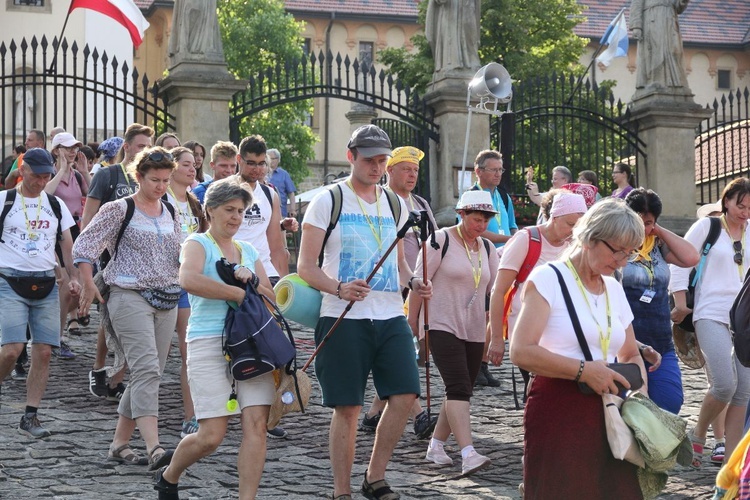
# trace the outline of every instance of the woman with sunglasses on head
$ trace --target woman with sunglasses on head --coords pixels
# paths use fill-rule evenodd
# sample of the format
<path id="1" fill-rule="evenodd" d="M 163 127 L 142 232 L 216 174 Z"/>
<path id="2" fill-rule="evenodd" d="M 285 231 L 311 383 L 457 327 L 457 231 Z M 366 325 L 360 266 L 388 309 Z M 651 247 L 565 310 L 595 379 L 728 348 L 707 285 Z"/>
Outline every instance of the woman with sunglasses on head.
<path id="1" fill-rule="evenodd" d="M 645 239 L 637 256 L 622 268 L 622 285 L 634 316 L 633 328 L 638 341 L 656 350 L 661 356 L 662 360 L 658 369 L 647 363 L 649 394 L 652 400 L 660 407 L 675 414 L 679 413 L 684 397 L 680 370 L 672 339 L 668 290 L 670 275 L 670 264 L 689 268 L 698 264 L 699 254 L 689 242 L 658 224 L 657 221 L 662 212 L 662 201 L 655 192 L 641 187 L 631 191 L 625 200 L 626 204 L 640 216 L 645 228 Z"/>
<path id="2" fill-rule="evenodd" d="M 745 413 L 750 397 L 750 369 L 741 365 L 734 354 L 732 336 L 729 327 L 729 311 L 740 288 L 750 263 L 750 236 L 747 230 L 747 222 L 750 215 L 750 179 L 743 177 L 732 181 L 724 188 L 721 199 L 722 214 L 720 218 L 722 230 L 716 242 L 711 248 L 703 264 L 700 277 L 695 287 L 693 314 L 693 322 L 705 363 L 710 388 L 704 398 L 696 425 L 689 433 L 693 446 L 693 467 L 701 467 L 708 425 L 726 408 L 725 431 L 725 457 L 729 457 L 742 437 Z M 673 266 L 671 272 L 670 290 L 674 296 L 675 306 L 671 313 L 672 322 L 679 323 L 692 311 L 686 307 L 685 292 L 688 288 L 690 270 Z M 711 218 L 705 217 L 694 223 L 684 237 L 700 253 L 709 232 Z"/>
<path id="3" fill-rule="evenodd" d="M 130 465 L 148 465 L 151 471 L 169 463 L 172 452 L 160 445 L 158 427 L 159 385 L 175 329 L 179 291 L 179 256 L 181 237 L 181 224 L 172 207 L 162 200 L 176 164 L 172 156 L 162 147 L 153 147 L 140 152 L 128 167 L 140 186 L 139 190 L 129 197 L 105 204 L 80 235 L 73 248 L 74 261 L 79 267 L 83 288 L 80 298 L 79 315 L 87 312 L 94 298 L 106 303 L 93 279 L 93 264 L 106 248 L 113 257 L 102 273 L 103 282 L 109 289 L 106 306 L 116 339 L 121 346 L 130 370 L 130 382 L 120 401 L 118 409 L 119 417 L 107 460 Z M 128 444 L 137 425 L 146 445 L 148 458 L 138 456 Z M 134 204 L 133 216 L 124 228 L 128 200 Z"/>

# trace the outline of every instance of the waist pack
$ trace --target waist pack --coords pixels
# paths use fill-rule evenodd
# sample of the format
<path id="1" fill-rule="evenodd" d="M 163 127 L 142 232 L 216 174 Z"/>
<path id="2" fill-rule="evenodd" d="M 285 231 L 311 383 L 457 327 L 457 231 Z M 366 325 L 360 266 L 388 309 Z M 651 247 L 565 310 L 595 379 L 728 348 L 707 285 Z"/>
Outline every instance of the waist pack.
<path id="1" fill-rule="evenodd" d="M 46 298 L 53 291 L 56 280 L 55 276 L 49 277 L 17 277 L 7 276 L 0 274 L 1 278 L 5 279 L 14 292 L 20 296 L 27 299 L 37 300 Z"/>
<path id="2" fill-rule="evenodd" d="M 177 306 L 181 293 L 181 288 L 178 286 L 171 286 L 165 289 L 153 289 L 139 290 L 140 295 L 153 307 L 160 310 L 170 310 Z"/>
<path id="3" fill-rule="evenodd" d="M 274 303 L 258 292 L 249 281 L 246 285 L 246 297 L 236 310 L 231 306 L 226 316 L 223 337 L 224 353 L 228 361 L 231 374 L 235 380 L 247 380 L 285 366 L 294 359 L 296 353 L 290 328 Z M 272 307 L 276 312 L 276 316 L 272 315 L 266 304 Z M 287 334 L 282 330 L 281 323 L 285 326 Z"/>

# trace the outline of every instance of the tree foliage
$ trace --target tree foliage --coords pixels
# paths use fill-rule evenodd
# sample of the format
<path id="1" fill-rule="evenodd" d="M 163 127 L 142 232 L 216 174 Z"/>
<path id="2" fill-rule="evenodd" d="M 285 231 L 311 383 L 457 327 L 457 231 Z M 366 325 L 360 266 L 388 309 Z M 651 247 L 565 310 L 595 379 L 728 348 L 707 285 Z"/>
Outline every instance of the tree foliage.
<path id="1" fill-rule="evenodd" d="M 218 0 L 218 15 L 225 55 L 230 72 L 242 79 L 249 79 L 281 63 L 303 57 L 303 40 L 301 35 L 305 24 L 295 20 L 293 16 L 285 11 L 283 3 L 276 0 Z M 290 173 L 295 183 L 301 183 L 309 174 L 306 162 L 314 158 L 314 145 L 318 139 L 309 126 L 304 123 L 314 107 L 311 99 L 275 106 L 244 119 L 240 126 L 241 135 L 259 134 L 264 137 L 269 147 L 279 149 L 282 157 L 282 167 Z M 285 71 L 282 64 L 280 71 Z"/>

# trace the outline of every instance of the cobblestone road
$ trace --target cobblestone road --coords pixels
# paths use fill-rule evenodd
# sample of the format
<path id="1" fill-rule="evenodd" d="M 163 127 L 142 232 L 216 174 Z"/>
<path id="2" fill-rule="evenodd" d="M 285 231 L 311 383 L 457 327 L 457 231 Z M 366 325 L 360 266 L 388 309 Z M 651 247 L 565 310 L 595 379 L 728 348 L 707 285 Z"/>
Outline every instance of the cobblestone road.
<path id="1" fill-rule="evenodd" d="M 43 423 L 53 434 L 48 440 L 35 440 L 21 435 L 16 431 L 25 400 L 24 382 L 5 380 L 0 403 L 0 499 L 57 498 L 103 500 L 127 498 L 156 498 L 151 475 L 144 466 L 110 466 L 105 459 L 116 421 L 116 404 L 95 398 L 89 393 L 87 375 L 92 363 L 95 343 L 94 319 L 81 337 L 71 337 L 71 346 L 78 356 L 74 361 L 64 361 L 53 358 L 49 385 L 39 414 Z M 409 424 L 396 450 L 388 472 L 389 483 L 406 498 L 457 499 L 495 499 L 518 498 L 517 488 L 522 479 L 522 412 L 514 409 L 509 367 L 491 368 L 503 382 L 500 388 L 483 388 L 476 391 L 472 404 L 472 428 L 477 451 L 492 458 L 493 466 L 469 478 L 459 479 L 460 458 L 453 467 L 441 468 L 427 464 L 424 459 L 427 441 L 416 440 Z M 293 414 L 282 420 L 282 426 L 289 431 L 288 439 L 268 441 L 268 453 L 259 496 L 266 499 L 322 498 L 332 490 L 332 478 L 327 453 L 327 433 L 331 411 L 320 404 L 320 393 L 314 382 L 313 395 L 306 414 Z M 181 499 L 237 499 L 236 446 L 240 438 L 239 424 L 235 419 L 223 444 L 215 454 L 191 467 L 181 482 Z M 179 391 L 179 352 L 174 345 L 162 384 L 160 425 L 162 443 L 167 446 L 177 446 L 182 418 Z M 672 473 L 663 499 L 709 498 L 717 468 L 707 464 L 701 471 L 681 468 Z M 682 415 L 694 424 L 705 384 L 705 377 L 701 371 L 687 370 L 683 373 L 687 396 Z M 359 433 L 352 482 L 353 491 L 358 491 L 372 444 L 372 434 Z M 301 360 L 306 360 L 312 350 L 312 331 L 299 329 L 296 333 L 301 345 Z M 440 378 L 432 373 L 432 409 L 437 411 L 442 393 Z M 454 442 L 450 441 L 446 449 L 454 458 L 461 455 Z M 144 453 L 142 440 L 132 441 L 138 451 Z M 363 498 L 356 492 L 353 498 Z"/>

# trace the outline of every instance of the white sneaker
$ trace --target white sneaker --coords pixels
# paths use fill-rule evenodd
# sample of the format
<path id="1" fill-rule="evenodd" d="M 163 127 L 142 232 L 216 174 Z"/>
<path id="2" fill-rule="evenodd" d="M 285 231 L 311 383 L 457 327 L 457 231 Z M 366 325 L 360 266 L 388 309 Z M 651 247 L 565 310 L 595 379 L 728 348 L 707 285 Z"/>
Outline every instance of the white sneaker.
<path id="1" fill-rule="evenodd" d="M 453 461 L 446 453 L 443 448 L 433 448 L 429 445 L 426 455 L 426 459 L 435 463 L 439 465 L 452 465 Z"/>
<path id="2" fill-rule="evenodd" d="M 472 474 L 491 465 L 491 461 L 488 457 L 480 455 L 474 449 L 467 457 L 462 459 L 462 475 L 467 476 Z"/>

